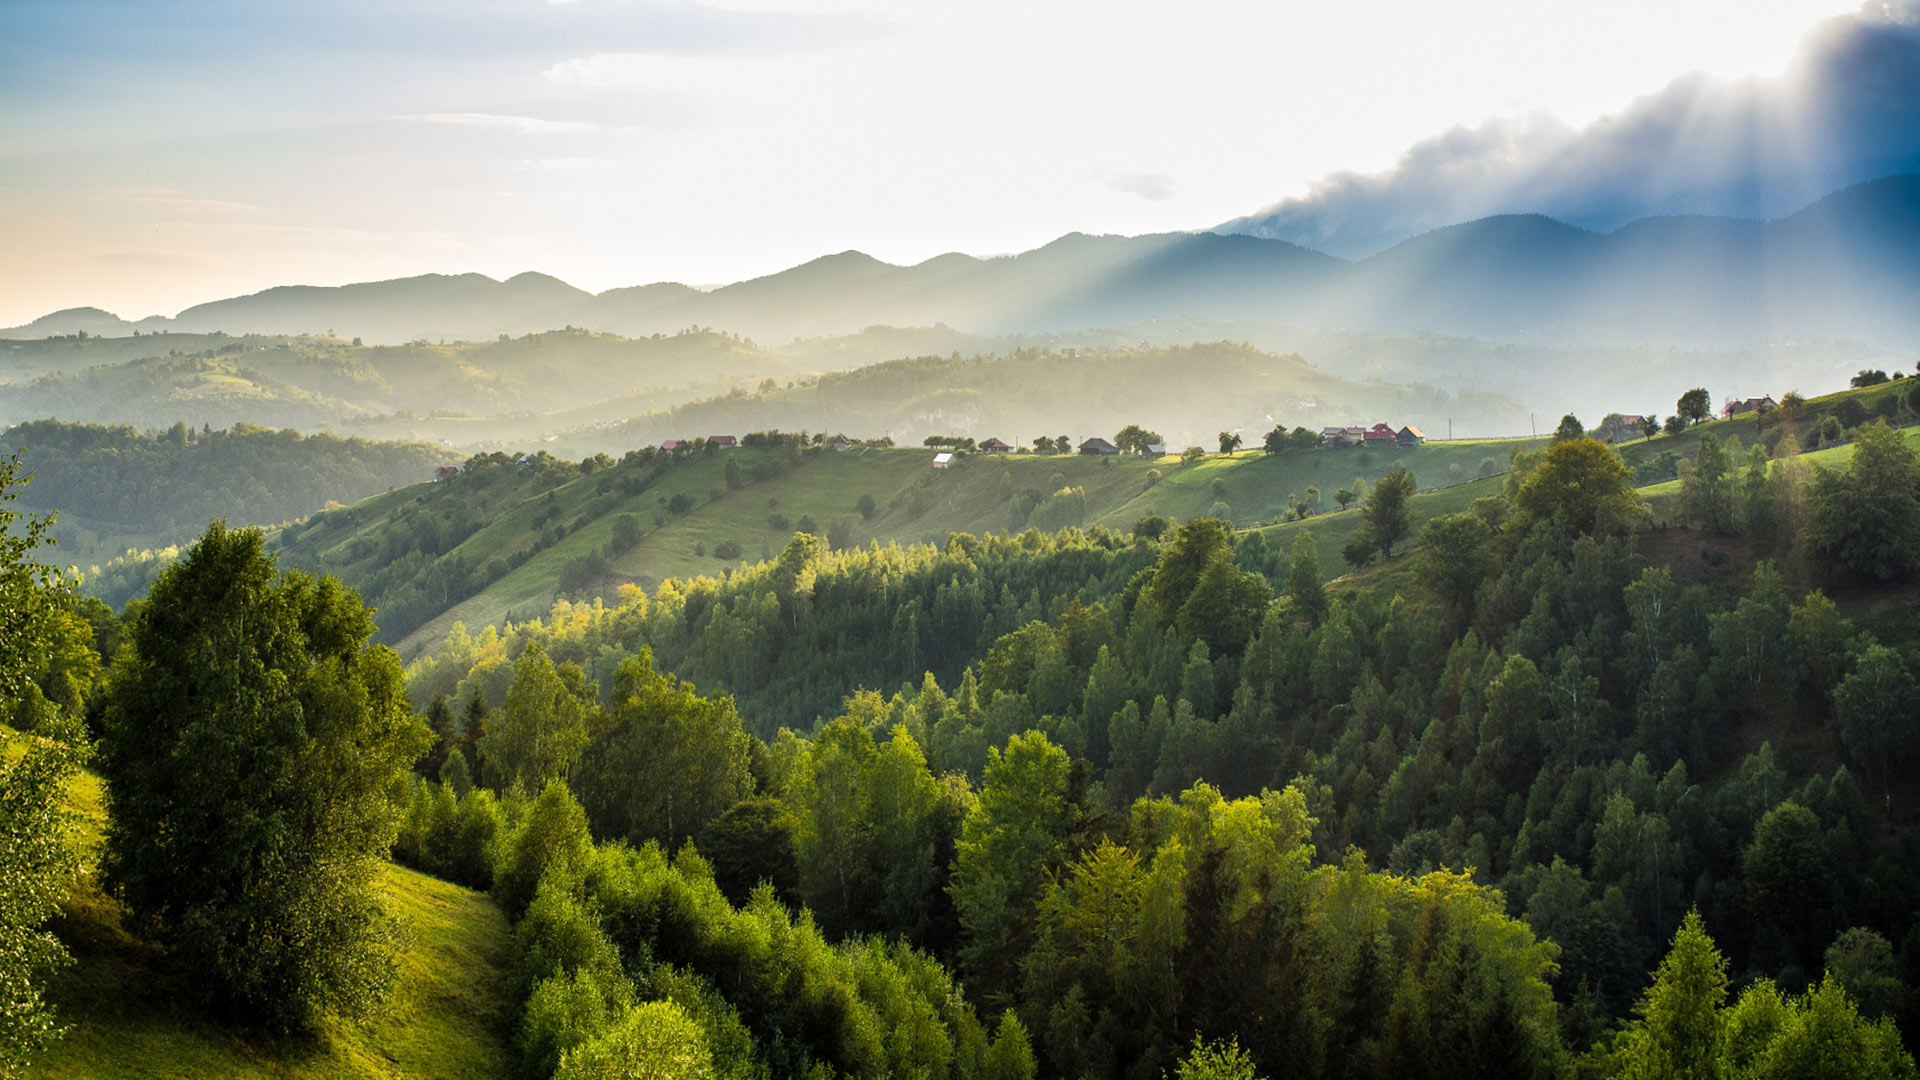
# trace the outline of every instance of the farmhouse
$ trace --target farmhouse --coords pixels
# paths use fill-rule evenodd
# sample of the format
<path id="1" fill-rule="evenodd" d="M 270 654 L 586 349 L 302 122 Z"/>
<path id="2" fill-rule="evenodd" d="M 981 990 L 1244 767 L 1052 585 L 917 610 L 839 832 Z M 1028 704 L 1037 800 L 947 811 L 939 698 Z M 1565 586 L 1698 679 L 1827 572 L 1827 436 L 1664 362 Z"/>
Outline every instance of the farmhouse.
<path id="1" fill-rule="evenodd" d="M 954 459 L 954 454 L 950 452 L 943 452 L 935 455 L 933 462 L 933 467 L 937 469 L 948 469 Z"/>
<path id="2" fill-rule="evenodd" d="M 979 443 L 979 449 L 988 453 L 1009 453 L 1014 449 L 1011 445 L 996 438 L 991 437 Z"/>
<path id="3" fill-rule="evenodd" d="M 659 449 L 665 452 L 672 453 L 681 448 L 684 443 L 684 440 L 670 439 L 665 439 L 659 445 Z"/>
<path id="4" fill-rule="evenodd" d="M 709 446 L 715 448 L 729 450 L 737 448 L 738 444 L 737 437 L 730 435 L 709 435 L 706 440 Z"/>
<path id="5" fill-rule="evenodd" d="M 1723 405 L 1722 418 L 1728 418 L 1750 412 L 1767 412 L 1777 407 L 1777 403 L 1768 395 L 1758 398 L 1729 400 Z"/>
<path id="6" fill-rule="evenodd" d="M 1387 444 L 1395 442 L 1397 438 L 1397 433 L 1391 425 L 1384 423 L 1377 423 L 1363 433 L 1361 441 L 1365 444 Z"/>
<path id="7" fill-rule="evenodd" d="M 1396 444 L 1402 447 L 1411 447 L 1423 444 L 1426 438 L 1421 430 L 1414 426 L 1408 425 L 1400 428 L 1396 435 Z"/>
<path id="8" fill-rule="evenodd" d="M 435 469 L 435 483 L 443 480 L 450 479 L 459 475 L 460 471 L 459 467 L 451 465 L 443 465 Z"/>
<path id="9" fill-rule="evenodd" d="M 1098 455 L 1105 456 L 1116 455 L 1120 452 L 1115 445 L 1102 438 L 1094 437 L 1086 440 L 1079 445 L 1078 453 L 1082 455 Z"/>

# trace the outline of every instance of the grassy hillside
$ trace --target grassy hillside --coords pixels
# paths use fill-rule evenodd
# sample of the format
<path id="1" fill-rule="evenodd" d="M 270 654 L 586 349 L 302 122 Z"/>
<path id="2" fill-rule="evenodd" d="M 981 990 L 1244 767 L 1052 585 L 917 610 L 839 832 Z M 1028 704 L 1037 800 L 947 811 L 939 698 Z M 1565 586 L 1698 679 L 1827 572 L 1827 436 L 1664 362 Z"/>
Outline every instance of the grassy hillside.
<path id="1" fill-rule="evenodd" d="M 405 869 L 388 866 L 379 885 L 410 929 L 398 986 L 387 1016 L 366 1024 L 335 1023 L 316 1039 L 273 1039 L 213 1022 L 197 1008 L 198 990 L 157 949 L 130 936 L 121 924 L 121 908 L 87 881 L 79 883 L 54 928 L 77 961 L 52 979 L 50 996 L 69 1032 L 37 1060 L 30 1075 L 47 1080 L 176 1080 L 317 1080 L 337 1078 L 386 1078 L 416 1080 L 483 1080 L 511 1077 L 514 1062 L 508 1039 L 515 1013 L 506 974 L 512 945 L 505 919 L 486 897 Z M 85 815 L 88 840 L 96 847 L 105 821 L 98 777 L 82 773 L 73 789 L 72 806 Z"/>
<path id="2" fill-rule="evenodd" d="M 1388 451 L 1334 450 L 1273 456 L 1251 451 L 1184 464 L 1176 458 L 973 455 L 938 471 L 924 449 L 785 450 L 743 449 L 646 464 L 639 459 L 591 471 L 545 458 L 528 467 L 490 458 L 453 481 L 392 491 L 286 529 L 279 541 L 286 563 L 335 573 L 361 588 L 381 614 L 388 640 L 411 657 L 445 635 L 457 620 L 472 627 L 534 617 L 560 596 L 611 596 L 629 582 L 652 591 L 665 579 L 713 575 L 776 554 L 803 525 L 845 544 L 941 542 L 952 532 L 980 533 L 1097 524 L 1123 530 L 1148 513 L 1183 518 L 1218 513 L 1217 502 L 1240 527 L 1274 522 L 1291 494 L 1318 485 L 1329 509 L 1336 489 L 1404 464 L 1428 487 L 1485 469 L 1503 469 L 1514 443 L 1462 443 Z M 614 544 L 616 525 L 629 516 L 638 540 L 622 550 Z M 858 510 L 863 496 L 872 496 L 871 514 Z M 1339 569 L 1338 557 L 1324 563 L 1330 575 Z M 741 486 L 727 485 L 730 464 Z"/>
<path id="3" fill-rule="evenodd" d="M 1461 441 L 1403 449 L 1331 449 L 1272 456 L 1253 450 L 1186 463 L 1175 458 L 973 455 L 937 471 L 926 449 L 746 449 L 665 460 L 639 453 L 612 467 L 577 466 L 546 457 L 525 466 L 499 455 L 451 482 L 400 489 L 286 529 L 279 542 L 289 564 L 333 572 L 359 587 L 377 609 L 388 639 L 411 658 L 462 622 L 471 627 L 535 618 L 560 597 L 610 597 L 629 582 L 651 591 L 666 579 L 716 575 L 775 554 L 805 524 L 843 544 L 942 542 L 950 531 L 976 533 L 1095 524 L 1124 531 L 1142 516 L 1223 516 L 1241 528 L 1277 529 L 1269 543 L 1290 545 L 1293 528 L 1311 532 L 1329 578 L 1344 571 L 1339 548 L 1359 523 L 1357 512 L 1336 512 L 1335 491 L 1405 464 L 1425 490 L 1415 505 L 1419 519 L 1464 509 L 1476 498 L 1497 491 L 1512 452 L 1542 446 L 1545 440 Z M 1787 434 L 1812 441 L 1826 416 L 1897 414 L 1904 381 L 1812 399 L 1792 423 L 1779 413 L 1717 422 L 1619 446 L 1629 465 L 1649 476 L 1656 515 L 1663 514 L 1676 461 L 1695 454 L 1702 434 L 1774 445 Z M 1320 488 L 1322 512 L 1307 522 L 1276 526 L 1290 498 L 1311 486 Z M 635 532 L 628 546 L 615 545 L 614 529 L 626 517 Z M 1818 464 L 1842 462 L 1843 447 L 1809 455 Z M 871 513 L 858 511 L 863 496 L 872 496 Z"/>

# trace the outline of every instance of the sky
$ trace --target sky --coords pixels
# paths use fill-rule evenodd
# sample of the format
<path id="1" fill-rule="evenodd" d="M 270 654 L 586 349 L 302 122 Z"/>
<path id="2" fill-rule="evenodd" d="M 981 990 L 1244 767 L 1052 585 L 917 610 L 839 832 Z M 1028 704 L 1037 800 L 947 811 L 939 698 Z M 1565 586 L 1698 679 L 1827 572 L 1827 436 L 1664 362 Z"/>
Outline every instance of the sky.
<path id="1" fill-rule="evenodd" d="M 1127 234 L 1205 228 L 1269 207 L 1277 234 L 1355 255 L 1451 214 L 1551 208 L 1553 191 L 1499 175 L 1462 197 L 1457 176 L 1519 159 L 1527 172 L 1681 87 L 1784 86 L 1809 41 L 1862 21 L 1905 23 L 1913 8 L 1806 0 L 1618 0 L 1548 4 L 1519 0 L 1134 4 L 1118 0 L 339 0 L 299 4 L 262 0 L 7 0 L 0 24 L 0 327 L 82 304 L 136 318 L 280 284 L 336 284 L 430 272 L 548 273 L 592 291 L 664 280 L 712 284 L 744 279 L 848 248 L 904 263 L 955 250 L 981 255 L 1026 250 L 1070 231 Z M 1388 223 L 1358 233 L 1326 224 L 1358 214 Z"/>

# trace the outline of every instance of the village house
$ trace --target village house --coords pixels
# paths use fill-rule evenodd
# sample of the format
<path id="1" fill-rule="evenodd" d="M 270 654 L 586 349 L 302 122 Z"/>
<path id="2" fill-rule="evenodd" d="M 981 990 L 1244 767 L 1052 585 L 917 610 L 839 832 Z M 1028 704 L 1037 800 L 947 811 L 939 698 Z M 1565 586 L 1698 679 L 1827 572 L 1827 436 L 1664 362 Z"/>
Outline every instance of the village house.
<path id="1" fill-rule="evenodd" d="M 672 453 L 681 448 L 683 441 L 675 439 L 665 439 L 659 445 L 659 449 L 668 453 Z"/>
<path id="2" fill-rule="evenodd" d="M 1151 443 L 1146 446 L 1143 451 L 1143 456 L 1152 457 L 1158 457 L 1165 456 L 1166 452 L 1166 448 L 1164 444 L 1156 443 Z"/>
<path id="3" fill-rule="evenodd" d="M 1411 447 L 1423 444 L 1426 438 L 1423 432 L 1415 426 L 1408 425 L 1400 428 L 1396 435 L 1396 444 L 1402 447 Z"/>
<path id="4" fill-rule="evenodd" d="M 834 451 L 838 453 L 845 453 L 854 447 L 855 443 L 843 434 L 835 437 L 829 444 Z"/>
<path id="5" fill-rule="evenodd" d="M 954 454 L 951 452 L 942 452 L 935 455 L 932 466 L 936 469 L 948 469 L 954 459 Z"/>
<path id="6" fill-rule="evenodd" d="M 460 468 L 452 465 L 443 465 L 435 469 L 435 482 L 456 477 L 460 474 Z"/>
<path id="7" fill-rule="evenodd" d="M 979 449 L 984 452 L 991 453 L 1008 453 L 1015 449 L 1011 445 L 996 438 L 991 437 L 979 443 Z"/>
<path id="8" fill-rule="evenodd" d="M 1105 456 L 1116 455 L 1120 452 L 1115 445 L 1100 437 L 1092 437 L 1079 444 L 1078 453 L 1082 455 L 1096 455 Z"/>
<path id="9" fill-rule="evenodd" d="M 1724 404 L 1721 415 L 1724 419 L 1750 412 L 1765 413 L 1777 407 L 1777 403 L 1768 395 L 1759 398 L 1731 399 Z"/>
<path id="10" fill-rule="evenodd" d="M 720 449 L 729 450 L 737 448 L 738 444 L 737 437 L 730 435 L 709 435 L 706 440 L 709 446 Z"/>
<path id="11" fill-rule="evenodd" d="M 1361 440 L 1364 444 L 1381 445 L 1390 444 L 1396 441 L 1397 433 L 1391 425 L 1384 423 L 1377 423 L 1364 432 Z"/>

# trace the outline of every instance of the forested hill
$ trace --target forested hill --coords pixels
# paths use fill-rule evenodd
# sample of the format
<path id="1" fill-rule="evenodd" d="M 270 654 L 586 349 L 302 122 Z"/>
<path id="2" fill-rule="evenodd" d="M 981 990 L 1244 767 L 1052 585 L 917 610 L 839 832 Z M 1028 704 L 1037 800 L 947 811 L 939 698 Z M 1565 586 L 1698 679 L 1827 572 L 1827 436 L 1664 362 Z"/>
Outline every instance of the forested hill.
<path id="1" fill-rule="evenodd" d="M 640 340 L 563 329 L 506 340 L 378 347 L 327 337 L 153 335 L 126 339 L 58 339 L 0 347 L 0 424 L 48 416 L 164 428 L 177 420 L 222 427 L 241 422 L 347 430 L 376 437 L 431 437 L 471 444 L 482 440 L 535 439 L 546 425 L 511 422 L 551 411 L 584 408 L 611 398 L 631 397 L 640 410 L 668 405 L 791 370 L 789 361 L 728 334 L 698 329 Z"/>
<path id="2" fill-rule="evenodd" d="M 382 637 L 410 657 L 447 634 L 457 619 L 475 626 L 540 614 L 559 596 L 613 598 L 626 583 L 652 590 L 665 580 L 728 574 L 779 553 L 797 531 L 814 532 L 842 550 L 892 542 L 945 544 L 949 535 L 1101 525 L 1126 531 L 1145 515 L 1216 516 L 1248 526 L 1296 514 L 1295 503 L 1332 510 L 1341 491 L 1407 463 L 1428 487 L 1452 484 L 1504 470 L 1511 443 L 1461 443 L 1388 450 L 1250 452 L 1181 458 L 1093 457 L 1075 454 L 963 455 L 949 468 L 935 469 L 932 449 L 859 446 L 846 449 L 781 435 L 730 451 L 705 449 L 668 454 L 652 449 L 574 463 L 543 455 L 517 461 L 505 455 L 477 455 L 450 481 L 395 491 L 288 526 L 276 539 L 287 562 L 342 576 L 379 608 Z M 92 587 L 117 604 L 136 592 L 155 563 L 132 560 L 105 567 Z M 1450 502 L 1470 486 L 1448 487 Z"/>
<path id="3" fill-rule="evenodd" d="M 20 452 L 29 482 L 18 497 L 21 507 L 38 512 L 59 512 L 60 555 L 83 566 L 135 548 L 163 547 L 184 542 L 201 532 L 209 518 L 224 517 L 234 524 L 273 525 L 305 517 L 333 503 L 354 502 L 380 491 L 432 481 L 435 469 L 461 460 L 451 452 L 419 443 L 375 442 L 240 424 L 226 430 L 194 429 L 180 422 L 163 431 L 140 432 L 130 426 L 107 426 L 46 420 L 24 423 L 0 432 L 0 453 Z"/>
<path id="4" fill-rule="evenodd" d="M 449 776 L 508 786 L 542 768 L 567 775 L 585 830 L 641 847 L 580 906 L 633 955 L 684 963 L 718 981 L 777 962 L 747 942 L 786 940 L 769 899 L 789 895 L 829 934 L 886 935 L 948 958 L 970 1000 L 1012 1005 L 1043 1076 L 1151 1077 L 1200 1040 L 1234 1038 L 1264 1075 L 1559 1076 L 1720 1076 L 1913 1076 L 1898 1030 L 1915 1030 L 1914 905 L 1920 798 L 1905 767 L 1920 750 L 1906 716 L 1916 673 L 1920 451 L 1897 430 L 1870 419 L 1817 460 L 1796 453 L 1812 411 L 1760 425 L 1693 428 L 1680 488 L 1651 509 L 1612 450 L 1570 430 L 1466 506 L 1413 527 L 1404 480 L 1373 483 L 1347 555 L 1362 573 L 1329 590 L 1303 522 L 1283 548 L 1209 518 L 996 538 L 953 537 L 943 548 L 841 550 L 802 535 L 766 564 L 476 635 L 459 634 L 411 673 L 414 696 L 436 702 Z M 436 866 L 432 831 L 467 819 L 455 789 L 419 784 L 406 856 Z M 838 693 L 818 722 L 775 731 L 784 722 Z M 666 858 L 691 839 L 703 857 Z"/>
<path id="5" fill-rule="evenodd" d="M 255 1019 L 299 1032 L 255 1047 L 277 1063 L 357 1017 L 389 1063 L 423 1062 L 419 1040 L 475 1035 L 464 1011 L 510 999 L 521 1076 L 583 1080 L 668 1054 L 694 1075 L 744 1080 L 925 1075 L 980 1080 L 1314 1077 L 1915 1078 L 1907 1043 L 1920 1027 L 1915 697 L 1920 632 L 1920 397 L 1899 381 L 1635 440 L 1610 422 L 1611 447 L 1565 418 L 1549 444 L 1512 455 L 1506 472 L 1426 492 L 1401 462 L 1321 514 L 1304 491 L 1284 522 L 1246 531 L 1184 506 L 1343 459 L 1299 431 L 1275 432 L 1267 455 L 1173 463 L 971 455 L 934 476 L 987 487 L 1028 467 L 1062 474 L 1052 495 L 977 500 L 1034 528 L 910 547 L 855 543 L 853 520 L 960 514 L 935 498 L 853 499 L 850 514 L 718 575 L 672 581 L 447 638 L 403 673 L 355 592 L 298 570 L 344 568 L 392 604 L 446 602 L 488 521 L 579 537 L 581 509 L 651 498 L 654 533 L 695 516 L 694 482 L 719 472 L 707 502 L 784 515 L 801 481 L 859 453 L 769 433 L 745 448 L 586 461 L 478 455 L 451 480 L 320 514 L 267 538 L 215 525 L 122 615 L 45 587 L 29 565 L 0 566 L 9 715 L 31 735 L 0 759 L 24 816 L 0 815 L 26 928 L 38 927 L 75 874 L 48 793 L 86 754 L 81 717 L 96 722 L 111 802 L 102 877 L 126 914 L 96 900 L 31 942 L 49 960 L 69 947 L 98 988 L 163 964 L 207 989 L 167 1003 L 195 1031 Z M 387 854 L 490 894 L 513 927 L 511 964 L 446 962 L 445 1010 L 419 1004 L 375 860 Z M 413 911 L 459 902 L 464 917 L 421 926 L 453 950 L 507 937 L 464 897 L 411 880 Z M 1167 504 L 1118 529 L 1070 521 L 1100 483 Z M 142 1053 L 104 1033 L 153 1013 L 72 1007 L 109 1076 Z M 642 541 L 648 521 L 617 514 L 600 558 Z M 498 1045 L 465 1038 L 466 1075 L 489 1075 Z M 1324 533 L 1353 572 L 1329 587 Z M 11 988 L 42 977 L 8 955 Z M 322 934 L 260 934 L 262 920 Z"/>

